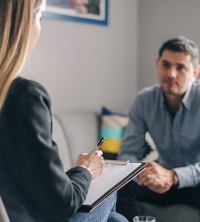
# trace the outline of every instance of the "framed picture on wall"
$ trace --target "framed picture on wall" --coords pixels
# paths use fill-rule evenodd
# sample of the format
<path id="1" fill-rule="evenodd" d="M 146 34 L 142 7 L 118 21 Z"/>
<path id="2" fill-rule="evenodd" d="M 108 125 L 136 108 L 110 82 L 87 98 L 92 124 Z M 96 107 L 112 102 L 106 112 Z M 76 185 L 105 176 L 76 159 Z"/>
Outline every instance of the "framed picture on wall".
<path id="1" fill-rule="evenodd" d="M 57 19 L 67 20 L 79 22 L 84 22 L 102 25 L 107 25 L 108 23 L 108 1 L 110 0 L 46 0 L 46 9 L 44 13 L 43 12 L 44 18 Z"/>

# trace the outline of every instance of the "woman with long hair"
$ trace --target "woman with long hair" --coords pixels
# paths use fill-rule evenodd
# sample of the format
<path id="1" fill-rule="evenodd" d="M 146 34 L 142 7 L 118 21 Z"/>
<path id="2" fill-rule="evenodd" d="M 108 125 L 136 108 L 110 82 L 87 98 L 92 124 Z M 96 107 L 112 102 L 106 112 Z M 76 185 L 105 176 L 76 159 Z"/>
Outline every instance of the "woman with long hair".
<path id="1" fill-rule="evenodd" d="M 98 176 L 102 171 L 104 167 L 104 162 L 101 151 L 94 151 L 87 154 L 80 154 L 77 159 L 75 166 L 65 173 L 58 152 L 57 144 L 52 140 L 52 124 L 51 103 L 49 95 L 43 86 L 36 82 L 20 77 L 20 74 L 27 58 L 35 46 L 39 37 L 41 27 L 40 25 L 42 0 L 0 0 L 0 196 L 5 206 L 9 218 L 11 222 L 53 222 L 70 221 L 74 222 L 83 221 L 127 221 L 124 217 L 114 212 L 116 197 L 112 196 L 105 201 L 90 213 L 82 213 L 78 211 L 85 199 L 92 179 Z"/>

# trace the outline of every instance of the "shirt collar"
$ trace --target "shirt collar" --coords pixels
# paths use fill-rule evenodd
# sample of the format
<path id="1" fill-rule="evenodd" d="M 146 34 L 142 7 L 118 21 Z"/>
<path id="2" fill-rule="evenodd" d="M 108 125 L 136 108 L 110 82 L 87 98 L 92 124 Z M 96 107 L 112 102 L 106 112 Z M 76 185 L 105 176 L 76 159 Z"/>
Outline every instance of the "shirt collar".
<path id="1" fill-rule="evenodd" d="M 183 98 L 182 102 L 187 109 L 190 109 L 191 105 L 193 98 L 192 100 L 193 96 L 193 90 L 191 90 L 195 87 L 192 87 L 194 82 L 193 80 L 192 83 L 191 81 L 188 87 L 188 89 L 185 94 Z"/>
<path id="2" fill-rule="evenodd" d="M 163 91 L 161 87 L 160 86 L 161 91 L 160 89 L 160 103 L 162 108 L 166 108 L 166 99 L 165 99 Z"/>

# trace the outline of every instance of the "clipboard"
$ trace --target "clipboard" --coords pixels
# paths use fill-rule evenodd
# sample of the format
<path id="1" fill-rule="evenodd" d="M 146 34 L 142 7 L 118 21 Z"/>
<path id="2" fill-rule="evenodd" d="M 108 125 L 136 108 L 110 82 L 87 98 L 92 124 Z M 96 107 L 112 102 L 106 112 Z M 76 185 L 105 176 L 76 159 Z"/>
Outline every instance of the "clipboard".
<path id="1" fill-rule="evenodd" d="M 121 188 L 135 177 L 142 171 L 144 170 L 146 163 L 138 162 L 134 162 L 136 163 L 119 164 L 115 164 L 111 163 L 106 164 L 104 170 L 101 175 L 100 175 L 92 181 L 90 186 L 88 192 L 87 196 L 83 204 L 79 209 L 79 211 L 84 212 L 89 212 L 95 208 L 108 197 L 114 192 L 120 189 Z"/>

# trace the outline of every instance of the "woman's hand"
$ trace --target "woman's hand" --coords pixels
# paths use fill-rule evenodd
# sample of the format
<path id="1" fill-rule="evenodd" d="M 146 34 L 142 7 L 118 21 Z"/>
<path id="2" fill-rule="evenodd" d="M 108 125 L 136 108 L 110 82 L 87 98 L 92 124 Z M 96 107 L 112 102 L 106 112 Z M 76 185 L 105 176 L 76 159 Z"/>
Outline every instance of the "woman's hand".
<path id="1" fill-rule="evenodd" d="M 85 168 L 90 171 L 91 175 L 92 175 L 92 179 L 93 179 L 100 175 L 102 172 L 104 168 L 105 164 L 102 156 L 103 152 L 100 150 L 96 150 L 98 151 L 93 151 L 89 153 L 85 153 L 79 154 L 78 158 L 75 165 L 78 166 Z"/>

